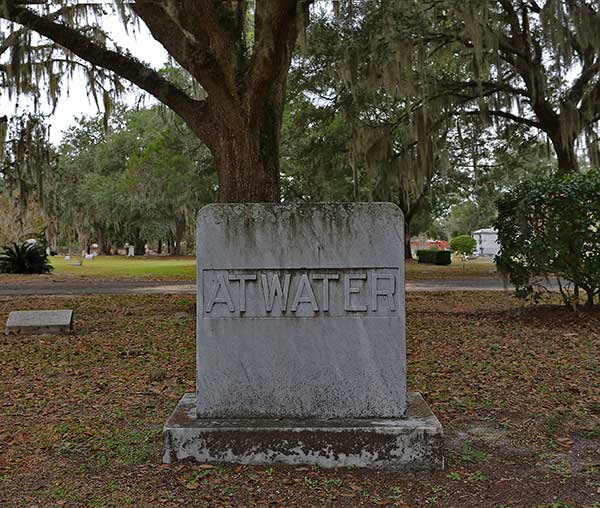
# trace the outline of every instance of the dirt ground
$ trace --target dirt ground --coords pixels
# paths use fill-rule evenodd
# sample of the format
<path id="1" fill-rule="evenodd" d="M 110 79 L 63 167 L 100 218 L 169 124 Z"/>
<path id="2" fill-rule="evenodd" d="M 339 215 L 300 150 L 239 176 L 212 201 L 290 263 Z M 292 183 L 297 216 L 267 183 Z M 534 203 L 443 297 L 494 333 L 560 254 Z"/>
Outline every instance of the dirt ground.
<path id="1" fill-rule="evenodd" d="M 409 389 L 421 391 L 445 427 L 448 467 L 442 471 L 400 472 L 277 466 L 272 468 L 184 463 L 161 465 L 161 427 L 183 392 L 194 390 L 194 295 L 121 295 L 73 296 L 64 298 L 0 297 L 0 323 L 4 322 L 10 310 L 65 308 L 75 309 L 75 334 L 67 336 L 0 336 L 0 507 L 280 507 L 531 507 L 535 508 L 600 507 L 600 311 L 575 313 L 558 306 L 528 307 L 502 292 L 409 293 L 407 316 Z"/>

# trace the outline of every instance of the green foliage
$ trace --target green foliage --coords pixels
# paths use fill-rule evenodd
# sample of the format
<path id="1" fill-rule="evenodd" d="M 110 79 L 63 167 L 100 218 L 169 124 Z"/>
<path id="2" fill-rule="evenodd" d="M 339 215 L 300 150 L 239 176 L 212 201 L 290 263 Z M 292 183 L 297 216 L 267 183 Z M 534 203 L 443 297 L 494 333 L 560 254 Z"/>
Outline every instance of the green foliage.
<path id="1" fill-rule="evenodd" d="M 600 291 L 600 170 L 592 170 L 586 173 L 578 173 L 564 177 L 556 176 L 536 179 L 525 182 L 502 198 L 499 203 L 499 216 L 496 224 L 501 250 L 496 259 L 498 268 L 507 275 L 521 297 L 538 299 L 544 288 L 544 280 L 553 275 L 558 278 L 562 295 L 566 304 L 577 303 L 575 293 L 571 291 L 571 285 L 579 287 L 587 293 L 588 305 L 593 305 L 594 298 Z"/>
<path id="2" fill-rule="evenodd" d="M 452 238 L 450 244 L 451 250 L 465 256 L 471 255 L 474 251 L 476 247 L 476 240 L 472 237 L 468 235 L 463 235 Z"/>
<path id="3" fill-rule="evenodd" d="M 476 230 L 482 227 L 488 227 L 495 220 L 496 210 L 494 204 L 488 200 L 482 199 L 477 201 L 468 200 L 452 206 L 447 222 L 450 233 L 453 237 L 462 236 L 469 236 Z"/>
<path id="4" fill-rule="evenodd" d="M 445 251 L 434 249 L 425 249 L 423 250 L 418 250 L 417 253 L 418 263 L 428 263 L 438 265 L 451 265 L 451 255 L 450 251 Z"/>
<path id="5" fill-rule="evenodd" d="M 440 217 L 445 216 L 444 223 L 451 237 L 462 235 L 471 235 L 477 229 L 488 228 L 495 222 L 497 215 L 497 200 L 507 191 L 514 187 L 517 182 L 536 176 L 551 174 L 555 163 L 548 152 L 548 148 L 536 136 L 524 128 L 511 124 L 493 130 L 483 129 L 472 122 L 463 121 L 457 127 L 455 136 L 450 137 L 451 169 L 443 179 L 434 180 L 432 191 L 434 216 Z"/>
<path id="6" fill-rule="evenodd" d="M 462 450 L 462 458 L 463 462 L 478 462 L 487 460 L 488 454 L 484 452 L 477 450 L 473 449 L 468 443 L 464 443 Z"/>
<path id="7" fill-rule="evenodd" d="M 118 105 L 112 119 L 110 139 L 104 141 L 101 117 L 83 119 L 78 127 L 67 134 L 60 148 L 61 155 L 56 175 L 59 195 L 54 201 L 60 204 L 53 215 L 61 218 L 63 239 L 74 238 L 73 242 L 82 246 L 96 241 L 105 252 L 109 247 L 118 248 L 127 242 L 135 245 L 138 254 L 143 254 L 144 243 L 161 241 L 170 254 L 183 254 L 193 246 L 195 212 L 205 204 L 214 200 L 216 185 L 215 173 L 208 151 L 179 119 L 161 107 L 131 110 Z"/>
<path id="8" fill-rule="evenodd" d="M 284 199 L 393 201 L 404 211 L 407 234 L 415 214 L 425 203 L 433 174 L 448 167 L 445 148 L 447 127 L 452 123 L 448 111 L 451 100 L 435 100 L 428 94 L 430 85 L 436 78 L 458 72 L 453 62 L 454 56 L 425 38 L 433 13 L 414 2 L 373 2 L 361 0 L 356 2 L 338 4 L 334 16 L 328 9 L 315 13 L 308 28 L 307 43 L 296 59 L 289 77 L 287 112 L 282 133 L 283 147 Z"/>
<path id="9" fill-rule="evenodd" d="M 17 274 L 42 274 L 50 272 L 52 268 L 47 255 L 43 247 L 33 243 L 21 243 L 23 244 L 12 243 L 11 245 L 5 246 L 0 254 L 0 273 Z"/>

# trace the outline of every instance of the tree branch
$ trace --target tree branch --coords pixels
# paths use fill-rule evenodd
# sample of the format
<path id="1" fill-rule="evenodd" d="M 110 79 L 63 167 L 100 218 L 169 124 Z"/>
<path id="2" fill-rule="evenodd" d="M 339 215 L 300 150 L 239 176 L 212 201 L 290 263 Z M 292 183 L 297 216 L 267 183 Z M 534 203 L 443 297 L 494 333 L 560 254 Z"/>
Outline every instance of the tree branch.
<path id="1" fill-rule="evenodd" d="M 512 0 L 496 0 L 502 7 L 507 17 L 511 30 L 512 36 L 514 37 L 518 36 L 521 32 L 519 19 L 517 13 L 514 9 L 512 4 Z"/>
<path id="2" fill-rule="evenodd" d="M 105 68 L 128 80 L 149 93 L 168 106 L 185 120 L 200 135 L 204 129 L 202 117 L 206 110 L 205 101 L 199 101 L 192 98 L 178 87 L 163 77 L 157 72 L 134 58 L 106 48 L 92 41 L 75 29 L 64 24 L 53 21 L 47 16 L 39 15 L 28 9 L 18 5 L 13 0 L 2 0 L 0 4 L 0 17 L 27 27 L 63 46 L 81 58 L 97 66 Z"/>
<path id="3" fill-rule="evenodd" d="M 518 95 L 530 98 L 529 92 L 525 89 L 512 86 L 507 83 L 509 82 L 485 81 L 480 82 L 474 81 L 452 81 L 438 80 L 436 84 L 440 86 L 441 88 L 446 90 L 451 89 L 455 90 L 464 88 L 467 89 L 480 89 L 484 92 L 492 92 L 496 91 L 509 93 L 513 95 Z"/>
<path id="4" fill-rule="evenodd" d="M 246 79 L 246 85 L 249 93 L 246 99 L 250 103 L 246 106 L 260 108 L 262 103 L 271 95 L 283 95 L 283 90 L 273 90 L 268 84 L 274 84 L 276 88 L 285 87 L 285 79 L 297 37 L 298 21 L 298 5 L 303 0 L 282 0 L 275 2 L 268 0 L 257 0 L 255 18 L 255 44 Z M 285 76 L 281 76 L 281 72 L 285 72 Z"/>
<path id="5" fill-rule="evenodd" d="M 585 93 L 585 89 L 592 79 L 597 76 L 600 71 L 600 58 L 590 65 L 584 66 L 579 76 L 572 86 L 571 89 L 567 95 L 567 100 L 572 102 L 576 105 L 581 101 Z"/>
<path id="6" fill-rule="evenodd" d="M 223 86 L 224 78 L 210 50 L 207 36 L 198 36 L 198 30 L 193 34 L 189 32 L 171 16 L 163 4 L 153 1 L 139 1 L 130 5 L 134 11 L 145 23 L 153 36 L 166 48 L 169 53 L 183 68 L 187 69 L 210 95 L 218 95 L 223 93 Z"/>
<path id="7" fill-rule="evenodd" d="M 27 32 L 27 27 L 24 27 L 11 33 L 4 39 L 0 43 L 0 56 L 6 51 L 12 46 L 13 46 L 20 36 Z M 76 5 L 71 6 L 64 6 L 46 16 L 50 19 L 55 19 L 60 16 L 66 13 L 79 7 L 80 6 Z"/>
<path id="8" fill-rule="evenodd" d="M 499 110 L 487 110 L 490 115 L 508 119 L 521 124 L 531 127 L 543 130 L 541 124 L 536 121 L 518 116 L 511 113 Z M 480 115 L 482 111 L 478 110 L 466 110 L 455 113 L 461 115 Z"/>
<path id="9" fill-rule="evenodd" d="M 585 124 L 586 123 L 595 122 L 600 112 L 600 81 L 598 81 L 582 98 L 579 112 Z"/>
<path id="10" fill-rule="evenodd" d="M 27 32 L 27 28 L 24 27 L 11 33 L 4 39 L 0 43 L 0 56 L 4 53 L 14 45 L 18 40 L 20 36 Z"/>

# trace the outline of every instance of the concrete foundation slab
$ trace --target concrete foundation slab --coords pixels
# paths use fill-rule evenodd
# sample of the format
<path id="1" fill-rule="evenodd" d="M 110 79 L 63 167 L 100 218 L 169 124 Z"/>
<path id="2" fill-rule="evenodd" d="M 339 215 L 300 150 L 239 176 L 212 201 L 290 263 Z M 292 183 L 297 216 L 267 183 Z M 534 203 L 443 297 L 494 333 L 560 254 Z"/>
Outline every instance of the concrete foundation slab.
<path id="1" fill-rule="evenodd" d="M 407 417 L 400 419 L 339 418 L 331 419 L 290 419 L 286 418 L 226 419 L 198 418 L 196 394 L 188 393 L 183 396 L 174 412 L 166 423 L 163 431 L 165 446 L 163 462 L 168 463 L 179 460 L 192 459 L 201 462 L 262 465 L 281 464 L 294 465 L 305 464 L 326 467 L 357 467 L 403 469 L 436 469 L 444 467 L 444 447 L 442 426 L 420 394 L 416 392 L 408 392 Z"/>
<path id="2" fill-rule="evenodd" d="M 46 310 L 42 311 L 14 311 L 10 313 L 5 328 L 5 335 L 22 333 L 33 334 L 53 334 L 70 333 L 72 330 L 72 324 L 73 310 Z"/>

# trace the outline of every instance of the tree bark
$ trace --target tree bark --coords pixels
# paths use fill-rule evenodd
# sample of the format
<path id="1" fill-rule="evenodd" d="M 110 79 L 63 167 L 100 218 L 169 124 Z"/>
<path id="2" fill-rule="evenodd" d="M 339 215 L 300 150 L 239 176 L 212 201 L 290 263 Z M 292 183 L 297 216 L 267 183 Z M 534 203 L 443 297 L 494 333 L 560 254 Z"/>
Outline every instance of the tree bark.
<path id="1" fill-rule="evenodd" d="M 146 243 L 144 239 L 139 237 L 136 237 L 134 241 L 134 247 L 135 255 L 138 256 L 143 256 L 146 254 L 145 249 L 145 243 Z"/>
<path id="2" fill-rule="evenodd" d="M 181 218 L 176 221 L 174 233 L 174 245 L 175 243 L 174 254 L 176 256 L 180 256 L 184 254 L 182 250 L 182 244 L 183 238 L 185 234 L 187 224 L 185 216 L 181 216 Z"/>
<path id="3" fill-rule="evenodd" d="M 579 164 L 575 150 L 575 140 L 564 140 L 559 136 L 550 136 L 558 161 L 558 170 L 559 174 L 565 174 L 574 173 L 579 171 Z"/>
<path id="4" fill-rule="evenodd" d="M 586 289 L 587 297 L 586 307 L 591 310 L 594 306 L 594 302 L 595 290 L 593 289 Z"/>
<path id="5" fill-rule="evenodd" d="M 404 230 L 404 256 L 405 260 L 412 260 L 413 258 L 412 254 L 411 241 L 411 231 L 410 222 L 405 219 Z"/>
<path id="6" fill-rule="evenodd" d="M 279 165 L 279 118 L 268 125 L 259 124 L 254 127 L 239 125 L 235 126 L 223 125 L 219 130 L 222 134 L 210 146 L 218 169 L 219 189 L 219 202 L 276 202 L 280 200 Z"/>

